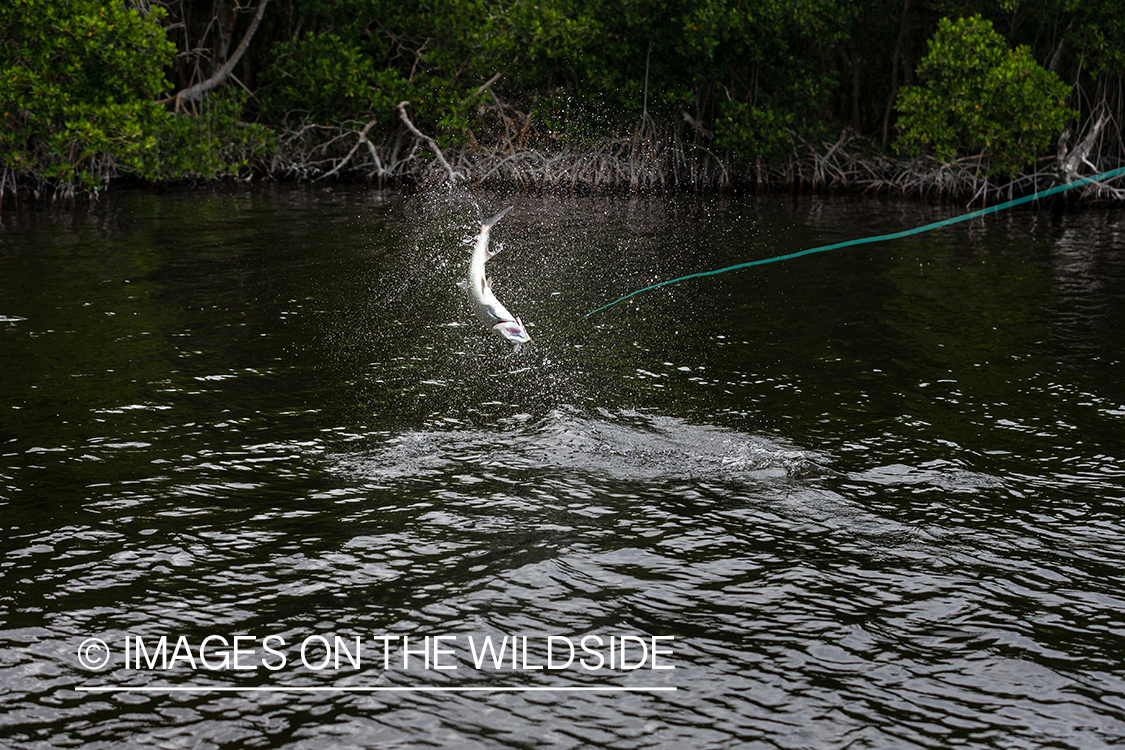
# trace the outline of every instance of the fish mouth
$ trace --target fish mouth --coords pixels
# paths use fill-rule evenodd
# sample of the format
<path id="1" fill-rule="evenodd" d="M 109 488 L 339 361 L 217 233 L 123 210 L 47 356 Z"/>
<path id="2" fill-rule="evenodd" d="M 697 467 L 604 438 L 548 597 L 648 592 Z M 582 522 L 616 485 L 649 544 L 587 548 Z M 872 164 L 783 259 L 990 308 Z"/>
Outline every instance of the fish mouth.
<path id="1" fill-rule="evenodd" d="M 532 339 L 522 324 L 518 321 L 502 321 L 494 325 L 493 328 L 498 334 L 518 349 L 520 346 L 531 343 Z"/>

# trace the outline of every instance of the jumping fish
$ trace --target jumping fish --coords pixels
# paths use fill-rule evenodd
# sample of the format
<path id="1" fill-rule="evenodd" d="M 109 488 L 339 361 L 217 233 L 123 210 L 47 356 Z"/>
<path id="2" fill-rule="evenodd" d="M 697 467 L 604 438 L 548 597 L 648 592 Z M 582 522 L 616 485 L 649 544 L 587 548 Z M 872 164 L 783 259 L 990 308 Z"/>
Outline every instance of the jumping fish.
<path id="1" fill-rule="evenodd" d="M 513 206 L 509 206 L 490 218 L 481 220 L 481 229 L 475 240 L 475 244 L 466 279 L 459 282 L 458 287 L 467 293 L 479 320 L 514 346 L 513 351 L 518 352 L 522 346 L 531 343 L 531 337 L 518 317 L 513 316 L 493 294 L 490 283 L 485 274 L 485 263 L 501 251 L 489 249 L 489 238 L 491 227 L 510 211 Z"/>

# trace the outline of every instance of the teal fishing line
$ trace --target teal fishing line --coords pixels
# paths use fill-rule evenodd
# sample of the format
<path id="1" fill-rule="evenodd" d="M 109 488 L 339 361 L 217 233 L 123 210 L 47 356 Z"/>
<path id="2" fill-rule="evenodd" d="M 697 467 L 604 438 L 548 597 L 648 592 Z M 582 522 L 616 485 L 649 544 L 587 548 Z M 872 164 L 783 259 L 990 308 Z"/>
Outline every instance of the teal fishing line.
<path id="1" fill-rule="evenodd" d="M 778 262 L 836 249 L 902 238 L 969 220 L 1053 195 L 1082 185 L 1109 179 L 1125 174 L 1125 167 L 1084 178 L 1040 192 L 959 216 L 900 232 L 852 240 L 813 248 L 791 253 L 738 264 L 715 270 L 693 273 L 657 283 L 632 292 L 614 301 L 593 310 L 583 317 L 587 318 L 641 293 L 690 279 L 716 275 L 736 270 Z"/>

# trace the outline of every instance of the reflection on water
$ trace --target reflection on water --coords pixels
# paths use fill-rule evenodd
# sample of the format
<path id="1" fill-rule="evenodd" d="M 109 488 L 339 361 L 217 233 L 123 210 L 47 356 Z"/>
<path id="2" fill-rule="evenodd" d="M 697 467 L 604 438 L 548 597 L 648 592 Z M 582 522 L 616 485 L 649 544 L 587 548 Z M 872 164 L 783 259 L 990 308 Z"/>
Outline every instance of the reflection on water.
<path id="1" fill-rule="evenodd" d="M 485 213 L 515 203 L 493 235 L 506 249 L 488 265 L 498 296 L 529 325 L 537 344 L 517 357 L 475 321 L 455 285 L 467 263 L 476 210 L 463 194 L 404 197 L 355 189 L 272 189 L 209 195 L 111 195 L 86 215 L 5 217 L 0 239 L 0 488 L 5 556 L 0 564 L 0 744 L 31 747 L 444 747 L 1110 747 L 1125 743 L 1125 481 L 1125 387 L 1121 386 L 1125 271 L 1120 215 L 1099 212 L 1056 219 L 1020 211 L 924 235 L 665 287 L 584 319 L 595 306 L 662 279 L 852 238 L 901 230 L 953 215 L 948 209 L 843 199 L 634 200 L 475 195 Z M 462 646 L 471 638 L 529 636 L 533 664 L 549 636 L 674 636 L 674 670 L 476 669 Z M 212 635 L 264 638 L 275 634 L 288 661 L 283 669 L 127 668 L 121 648 L 126 638 L 199 644 Z M 297 646 L 308 636 L 358 638 L 377 656 L 380 635 L 452 638 L 454 671 L 403 666 L 401 646 L 355 666 L 318 670 L 300 664 Z M 675 692 L 82 692 L 89 685 L 263 687 L 676 687 Z M 78 646 L 96 636 L 113 651 L 107 669 L 83 669 Z"/>

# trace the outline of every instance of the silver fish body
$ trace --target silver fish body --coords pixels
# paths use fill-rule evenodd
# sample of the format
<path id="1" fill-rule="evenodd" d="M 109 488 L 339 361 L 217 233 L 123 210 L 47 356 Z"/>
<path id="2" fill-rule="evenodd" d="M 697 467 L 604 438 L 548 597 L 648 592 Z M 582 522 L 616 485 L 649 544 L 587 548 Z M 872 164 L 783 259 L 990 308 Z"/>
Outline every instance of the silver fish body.
<path id="1" fill-rule="evenodd" d="M 481 229 L 476 238 L 473 252 L 466 278 L 457 285 L 466 292 L 478 319 L 512 345 L 516 353 L 525 345 L 530 344 L 532 340 L 526 329 L 518 317 L 512 315 L 495 296 L 486 275 L 485 263 L 500 251 L 489 249 L 489 237 L 491 228 L 512 209 L 511 205 L 492 217 L 481 220 Z"/>

